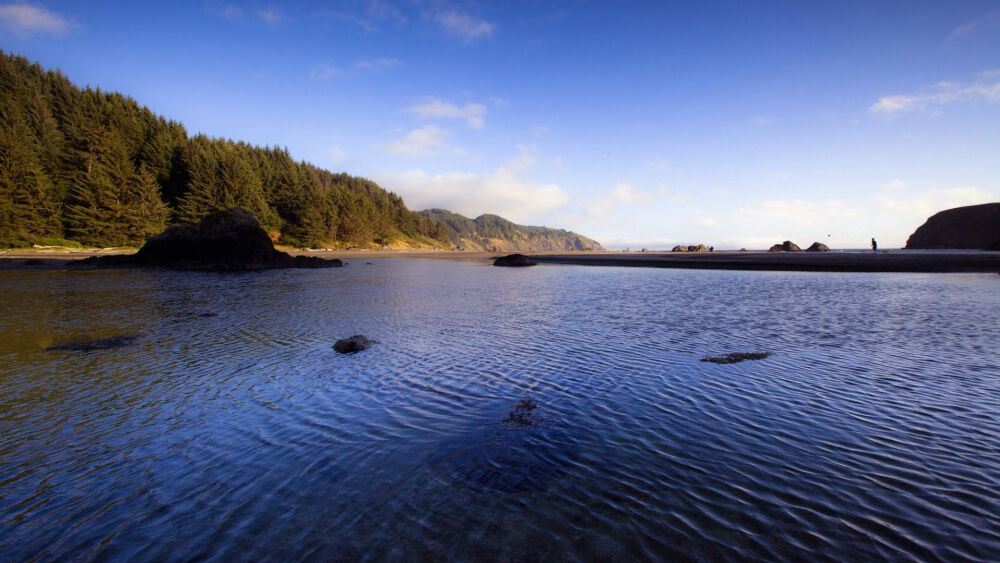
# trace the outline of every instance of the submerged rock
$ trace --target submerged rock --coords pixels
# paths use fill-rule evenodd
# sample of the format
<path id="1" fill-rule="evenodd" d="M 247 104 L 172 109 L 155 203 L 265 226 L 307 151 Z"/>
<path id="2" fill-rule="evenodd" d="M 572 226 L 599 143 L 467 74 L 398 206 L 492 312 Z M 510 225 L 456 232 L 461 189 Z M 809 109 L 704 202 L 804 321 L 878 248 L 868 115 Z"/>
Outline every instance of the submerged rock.
<path id="1" fill-rule="evenodd" d="M 826 245 L 822 243 L 814 242 L 805 250 L 812 252 L 829 252 L 830 248 Z"/>
<path id="2" fill-rule="evenodd" d="M 493 263 L 494 266 L 510 267 L 524 267 L 537 265 L 537 262 L 533 259 L 522 254 L 513 254 L 498 258 Z"/>
<path id="3" fill-rule="evenodd" d="M 1000 203 L 984 204 L 954 208 L 939 212 L 932 216 L 909 237 L 905 245 L 905 249 L 959 249 L 1000 250 Z"/>
<path id="4" fill-rule="evenodd" d="M 534 401 L 530 399 L 522 399 L 516 403 L 512 409 L 501 421 L 504 424 L 513 427 L 531 427 L 540 425 L 543 420 L 535 412 L 539 405 Z"/>
<path id="5" fill-rule="evenodd" d="M 50 346 L 45 348 L 46 351 L 78 351 L 87 352 L 91 351 L 118 348 L 130 345 L 138 339 L 138 335 L 124 335 L 114 337 L 90 340 L 72 342 Z"/>
<path id="6" fill-rule="evenodd" d="M 769 356 L 770 352 L 755 352 L 753 353 L 731 353 L 723 356 L 702 358 L 700 361 L 721 364 L 729 364 L 741 362 L 747 360 L 758 360 L 763 359 Z"/>
<path id="7" fill-rule="evenodd" d="M 801 251 L 801 248 L 793 242 L 787 240 L 780 244 L 776 244 L 769 248 L 769 252 L 794 252 Z"/>
<path id="8" fill-rule="evenodd" d="M 335 351 L 345 354 L 362 351 L 367 349 L 378 342 L 361 335 L 355 335 L 348 338 L 338 340 L 333 347 Z"/>

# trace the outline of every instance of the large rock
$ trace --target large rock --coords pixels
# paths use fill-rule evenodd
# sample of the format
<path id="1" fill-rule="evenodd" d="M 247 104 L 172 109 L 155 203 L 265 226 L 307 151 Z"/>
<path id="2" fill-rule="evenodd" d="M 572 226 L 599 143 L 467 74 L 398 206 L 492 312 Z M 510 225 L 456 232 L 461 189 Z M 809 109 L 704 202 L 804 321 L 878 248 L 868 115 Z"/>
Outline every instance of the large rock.
<path id="1" fill-rule="evenodd" d="M 341 260 L 325 260 L 317 257 L 293 256 L 276 250 L 271 240 L 250 212 L 235 208 L 209 214 L 196 225 L 183 224 L 170 227 L 160 234 L 150 238 L 134 257 L 134 265 L 153 266 L 187 270 L 232 271 L 246 271 L 282 268 L 313 268 L 342 266 Z"/>
<path id="2" fill-rule="evenodd" d="M 830 248 L 826 245 L 822 243 L 818 242 L 814 242 L 805 250 L 812 252 L 829 252 Z"/>
<path id="3" fill-rule="evenodd" d="M 801 251 L 800 247 L 794 243 L 786 240 L 782 243 L 773 245 L 769 250 L 769 252 L 790 252 Z"/>
<path id="4" fill-rule="evenodd" d="M 1000 250 L 1000 202 L 955 208 L 942 211 L 932 216 L 908 238 L 905 249 L 963 249 Z"/>
<path id="5" fill-rule="evenodd" d="M 494 266 L 513 267 L 524 267 L 537 265 L 537 262 L 531 258 L 522 254 L 513 254 L 505 256 L 496 259 L 493 264 Z"/>

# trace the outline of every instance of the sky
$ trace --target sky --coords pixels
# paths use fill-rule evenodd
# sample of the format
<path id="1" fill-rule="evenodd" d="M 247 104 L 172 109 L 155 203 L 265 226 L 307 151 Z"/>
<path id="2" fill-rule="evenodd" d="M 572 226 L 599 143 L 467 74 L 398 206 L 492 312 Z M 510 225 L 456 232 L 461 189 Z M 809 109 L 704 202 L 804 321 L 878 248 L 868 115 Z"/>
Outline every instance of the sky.
<path id="1" fill-rule="evenodd" d="M 228 2 L 224 0 L 158 2 L 0 1 L 0 49 L 61 70 L 76 84 L 121 92 L 196 133 L 288 148 L 295 159 L 374 180 L 402 197 L 410 209 L 441 207 L 472 217 L 491 212 L 521 223 L 569 229 L 596 239 L 609 248 L 658 249 L 700 242 L 717 249 L 762 248 L 789 239 L 804 247 L 817 240 L 834 248 L 865 248 L 874 236 L 882 248 L 897 248 L 932 213 L 955 206 L 1000 201 L 1000 4 L 996 1 L 743 1 L 656 2 L 360 0 L 317 2 Z"/>

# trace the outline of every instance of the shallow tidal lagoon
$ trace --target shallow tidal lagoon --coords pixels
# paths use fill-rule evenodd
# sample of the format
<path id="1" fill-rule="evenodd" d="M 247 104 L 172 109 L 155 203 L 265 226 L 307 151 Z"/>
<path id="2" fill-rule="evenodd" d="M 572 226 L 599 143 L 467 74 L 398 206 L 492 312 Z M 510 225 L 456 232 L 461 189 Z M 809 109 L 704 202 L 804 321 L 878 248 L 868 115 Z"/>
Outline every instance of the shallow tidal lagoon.
<path id="1" fill-rule="evenodd" d="M 1000 550 L 1000 283 L 997 274 L 853 274 L 704 271 L 546 265 L 513 271 L 462 261 L 377 260 L 340 269 L 229 274 L 135 271 L 0 271 L 0 555 L 5 559 L 358 559 L 667 558 L 688 559 L 993 559 Z M 364 333 L 379 343 L 355 355 L 334 352 L 335 340 Z M 730 364 L 702 362 L 705 357 L 767 352 L 767 357 Z"/>

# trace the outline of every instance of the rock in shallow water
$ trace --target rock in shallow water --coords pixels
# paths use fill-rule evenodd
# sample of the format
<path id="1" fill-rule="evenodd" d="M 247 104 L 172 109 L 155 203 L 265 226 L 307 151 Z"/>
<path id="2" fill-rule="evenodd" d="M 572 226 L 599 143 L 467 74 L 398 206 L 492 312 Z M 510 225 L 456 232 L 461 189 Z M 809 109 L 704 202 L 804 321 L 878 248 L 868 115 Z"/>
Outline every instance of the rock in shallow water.
<path id="1" fill-rule="evenodd" d="M 377 343 L 377 341 L 368 338 L 362 335 L 355 335 L 351 337 L 339 340 L 333 346 L 334 350 L 340 353 L 352 353 L 362 351 Z"/>
<path id="2" fill-rule="evenodd" d="M 522 254 L 513 254 L 498 258 L 493 263 L 494 266 L 512 267 L 524 267 L 537 265 L 537 262 L 531 258 Z"/>
<path id="3" fill-rule="evenodd" d="M 138 335 L 125 335 L 107 338 L 72 342 L 50 346 L 45 348 L 46 351 L 81 351 L 86 352 L 96 350 L 101 350 L 117 348 L 127 346 L 133 343 L 138 339 Z"/>
<path id="4" fill-rule="evenodd" d="M 702 358 L 702 362 L 708 362 L 720 364 L 728 364 L 741 362 L 747 360 L 756 360 L 763 359 L 769 356 L 770 352 L 757 352 L 753 353 L 731 353 L 723 356 Z"/>

